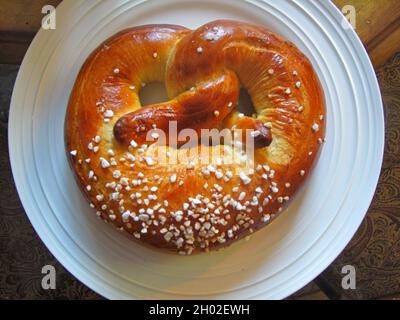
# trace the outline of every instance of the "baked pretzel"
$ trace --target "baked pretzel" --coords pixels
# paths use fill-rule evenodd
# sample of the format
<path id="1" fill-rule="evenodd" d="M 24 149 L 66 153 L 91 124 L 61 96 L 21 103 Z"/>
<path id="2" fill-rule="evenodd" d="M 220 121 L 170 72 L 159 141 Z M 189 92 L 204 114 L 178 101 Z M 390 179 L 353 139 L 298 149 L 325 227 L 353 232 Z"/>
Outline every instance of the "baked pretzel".
<path id="1" fill-rule="evenodd" d="M 193 31 L 177 25 L 151 25 L 136 27 L 120 32 L 100 45 L 85 62 L 78 76 L 70 98 L 65 125 L 65 139 L 69 160 L 81 188 L 99 217 L 134 236 L 142 242 L 183 254 L 205 251 L 225 246 L 250 234 L 269 223 L 289 202 L 292 196 L 310 172 L 325 134 L 325 102 L 320 83 L 309 60 L 292 44 L 264 28 L 241 22 L 222 20 L 209 23 Z M 204 144 L 183 147 L 178 143 L 171 143 L 171 123 L 176 123 L 178 132 L 188 129 L 202 137 L 203 129 L 221 129 L 250 131 L 252 139 L 239 144 Z M 141 107 L 139 92 L 144 85 L 152 82 L 164 82 L 170 98 L 167 102 Z M 252 116 L 245 116 L 238 111 L 237 104 L 241 87 L 245 88 L 250 95 L 256 114 Z M 251 142 L 255 145 L 254 156 L 250 166 L 242 149 Z M 158 132 L 165 132 L 166 139 L 163 144 L 156 143 Z M 233 155 L 238 156 L 239 161 L 223 161 Z M 220 157 L 210 159 L 209 155 L 216 152 Z M 174 165 L 164 160 L 178 159 Z M 190 153 L 199 149 L 203 148 L 201 153 Z M 149 142 L 149 135 L 155 140 Z"/>

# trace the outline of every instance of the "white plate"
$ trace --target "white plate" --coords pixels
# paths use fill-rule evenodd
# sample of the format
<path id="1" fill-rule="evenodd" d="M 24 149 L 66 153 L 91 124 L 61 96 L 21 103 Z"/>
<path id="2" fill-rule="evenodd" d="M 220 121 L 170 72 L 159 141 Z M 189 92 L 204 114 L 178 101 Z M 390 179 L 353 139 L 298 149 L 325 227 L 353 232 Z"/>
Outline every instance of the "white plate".
<path id="1" fill-rule="evenodd" d="M 380 93 L 372 66 L 362 45 L 353 30 L 342 28 L 342 14 L 328 1 L 234 1 L 230 0 L 196 1 L 118 0 L 100 1 L 66 0 L 57 9 L 57 29 L 53 31 L 40 31 L 31 46 L 20 70 L 13 95 L 9 126 L 9 142 L 12 167 L 16 184 L 25 209 L 36 231 L 55 257 L 74 275 L 84 283 L 107 298 L 180 298 L 207 299 L 284 298 L 304 286 L 326 268 L 343 249 L 357 229 L 367 210 L 375 190 L 382 161 L 384 141 L 384 124 Z M 291 40 L 311 59 L 324 87 L 328 107 L 327 140 L 315 170 L 288 210 L 270 226 L 258 232 L 248 241 L 242 241 L 223 251 L 188 257 L 175 256 L 143 247 L 132 242 L 96 218 L 79 191 L 68 166 L 64 150 L 63 125 L 68 97 L 80 67 L 90 52 L 103 40 L 125 27 L 153 23 L 172 23 L 194 28 L 219 17 L 248 21 L 265 26 Z"/>

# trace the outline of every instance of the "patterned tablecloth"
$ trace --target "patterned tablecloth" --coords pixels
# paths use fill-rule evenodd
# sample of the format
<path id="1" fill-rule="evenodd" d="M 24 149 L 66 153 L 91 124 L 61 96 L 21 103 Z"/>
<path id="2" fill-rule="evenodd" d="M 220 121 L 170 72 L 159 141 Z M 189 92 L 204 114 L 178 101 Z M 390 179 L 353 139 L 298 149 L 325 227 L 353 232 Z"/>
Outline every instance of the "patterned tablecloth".
<path id="1" fill-rule="evenodd" d="M 400 91 L 400 52 L 377 71 L 382 91 L 386 116 L 386 146 L 385 157 L 379 184 L 374 200 L 364 221 L 357 233 L 342 254 L 312 283 L 290 298 L 303 298 L 308 296 L 320 298 L 324 297 L 316 284 L 331 298 L 372 298 L 393 297 L 400 293 Z M 18 70 L 18 66 L 8 65 L 0 65 L 0 299 L 101 299 L 101 297 L 86 287 L 69 274 L 48 251 L 36 234 L 25 214 L 18 197 L 13 181 L 8 156 L 7 127 L 8 113 L 13 84 Z M 44 265 L 52 265 L 56 267 L 57 275 L 57 290 L 43 290 L 41 286 L 42 275 L 41 270 Z M 342 276 L 341 272 L 343 265 L 353 265 L 356 269 L 357 289 L 344 291 L 341 287 Z"/>
<path id="2" fill-rule="evenodd" d="M 342 253 L 335 261 L 319 278 L 319 284 L 334 297 L 345 297 L 355 299 L 367 299 L 384 297 L 389 298 L 398 296 L 400 299 L 400 53 L 398 53 L 382 67 L 377 70 L 377 74 L 381 89 L 384 105 L 386 128 L 385 154 L 378 187 L 373 201 L 367 215 L 355 236 Z M 343 265 L 353 265 L 356 269 L 357 289 L 345 291 L 341 290 L 342 269 Z"/>

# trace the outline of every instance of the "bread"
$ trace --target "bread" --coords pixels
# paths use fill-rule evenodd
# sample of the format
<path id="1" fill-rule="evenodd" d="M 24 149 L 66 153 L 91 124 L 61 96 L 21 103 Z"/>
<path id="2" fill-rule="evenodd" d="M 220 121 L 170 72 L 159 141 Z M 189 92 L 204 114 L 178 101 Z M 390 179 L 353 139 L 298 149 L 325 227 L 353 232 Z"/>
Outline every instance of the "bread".
<path id="1" fill-rule="evenodd" d="M 325 135 L 325 104 L 322 88 L 310 62 L 294 45 L 262 27 L 235 21 L 222 20 L 209 23 L 193 31 L 177 25 L 153 25 L 141 26 L 122 31 L 104 42 L 87 59 L 78 76 L 70 97 L 65 124 L 65 136 L 67 155 L 80 187 L 99 217 L 125 231 L 141 242 L 184 255 L 216 249 L 230 244 L 269 224 L 288 203 L 312 169 Z M 164 82 L 171 101 L 142 107 L 138 94 L 143 85 L 153 82 Z M 248 139 L 238 143 L 204 143 L 202 129 L 217 129 L 236 133 Z M 241 87 L 245 88 L 250 96 L 256 112 L 255 116 L 240 114 L 236 107 Z M 174 141 L 173 123 L 177 124 L 177 132 L 188 132 L 181 142 Z M 187 145 L 189 139 L 197 134 L 202 143 Z M 254 153 L 250 156 L 243 150 L 254 143 Z M 156 142 L 164 132 L 162 144 Z"/>

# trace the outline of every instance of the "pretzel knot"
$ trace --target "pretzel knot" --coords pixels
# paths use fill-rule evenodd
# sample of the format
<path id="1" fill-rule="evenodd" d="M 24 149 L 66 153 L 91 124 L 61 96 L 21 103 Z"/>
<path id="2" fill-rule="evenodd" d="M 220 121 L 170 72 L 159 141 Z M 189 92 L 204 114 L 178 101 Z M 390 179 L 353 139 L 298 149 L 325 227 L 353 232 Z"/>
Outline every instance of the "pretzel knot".
<path id="1" fill-rule="evenodd" d="M 80 72 L 71 95 L 65 123 L 66 143 L 71 165 L 81 187 L 100 217 L 144 242 L 184 254 L 218 248 L 226 245 L 251 233 L 270 222 L 277 212 L 281 211 L 310 171 L 324 137 L 325 129 L 325 108 L 322 88 L 309 60 L 292 44 L 264 28 L 240 22 L 223 20 L 211 22 L 195 30 L 173 25 L 151 25 L 132 28 L 121 32 L 104 42 L 86 61 Z M 219 158 L 214 162 L 205 164 L 200 154 L 172 165 L 160 162 L 150 156 L 151 146 L 148 133 L 155 129 L 166 133 L 165 152 L 169 156 L 188 152 L 171 142 L 171 123 L 176 123 L 178 133 L 188 128 L 201 137 L 204 129 L 234 129 L 251 130 L 255 149 L 251 169 L 245 161 L 225 163 Z M 141 107 L 139 93 L 144 84 L 152 82 L 164 82 L 170 101 Z M 255 116 L 245 116 L 236 109 L 241 87 L 248 91 L 254 106 Z M 221 157 L 237 152 L 235 148 L 221 144 L 206 146 L 206 152 L 220 151 Z"/>

